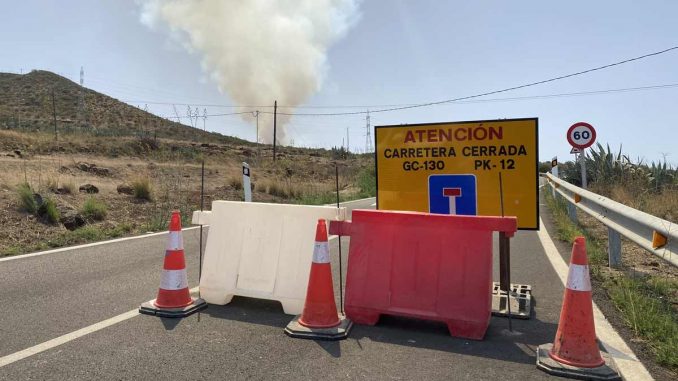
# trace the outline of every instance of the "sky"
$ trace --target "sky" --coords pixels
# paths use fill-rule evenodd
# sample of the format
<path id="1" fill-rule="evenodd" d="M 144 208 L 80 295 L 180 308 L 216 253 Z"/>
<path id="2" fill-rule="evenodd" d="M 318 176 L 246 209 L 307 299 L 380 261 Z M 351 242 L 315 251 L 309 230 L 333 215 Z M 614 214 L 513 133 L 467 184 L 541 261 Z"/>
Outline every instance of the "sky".
<path id="1" fill-rule="evenodd" d="M 678 1 L 571 1 L 567 2 L 517 1 L 366 0 L 359 2 L 357 16 L 345 34 L 329 44 L 320 88 L 303 102 L 296 112 L 315 113 L 378 110 L 384 105 L 401 105 L 446 100 L 521 85 L 583 70 L 678 46 Z M 49 70 L 78 81 L 81 66 L 85 72 L 85 86 L 163 116 L 174 117 L 174 106 L 186 124 L 187 103 L 207 114 L 206 129 L 254 141 L 257 137 L 253 114 L 215 116 L 240 110 L 228 93 L 222 91 L 205 67 L 203 54 L 197 49 L 187 49 L 181 39 L 173 38 L 164 28 L 153 28 L 141 22 L 141 4 L 136 1 L 70 1 L 0 0 L 0 72 L 25 73 L 34 69 Z M 563 162 L 572 158 L 565 134 L 571 124 L 585 120 L 596 128 L 598 141 L 618 151 L 619 147 L 634 160 L 656 161 L 665 158 L 674 166 L 678 164 L 678 49 L 664 54 L 580 76 L 463 102 L 392 112 L 370 113 L 371 126 L 380 125 L 533 117 L 539 118 L 539 154 L 541 162 L 556 156 Z M 342 146 L 347 135 L 352 152 L 366 150 L 366 122 L 364 114 L 347 116 L 293 116 L 288 125 L 287 143 L 297 146 L 318 147 Z M 536 96 L 632 88 L 671 85 L 647 90 L 541 98 Z M 277 97 L 271 92 L 269 106 Z M 235 49 L 227 54 L 244 54 Z"/>

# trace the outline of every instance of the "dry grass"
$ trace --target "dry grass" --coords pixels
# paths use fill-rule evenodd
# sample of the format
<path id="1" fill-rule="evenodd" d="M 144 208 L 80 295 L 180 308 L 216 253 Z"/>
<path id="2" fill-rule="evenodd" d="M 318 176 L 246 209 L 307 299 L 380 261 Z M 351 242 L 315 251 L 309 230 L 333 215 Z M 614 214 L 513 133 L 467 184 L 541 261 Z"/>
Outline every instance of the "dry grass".
<path id="1" fill-rule="evenodd" d="M 148 177 L 137 177 L 130 183 L 134 191 L 134 197 L 140 200 L 152 201 L 153 198 L 152 193 L 153 193 L 152 188 L 150 181 Z"/>
<path id="2" fill-rule="evenodd" d="M 656 193 L 651 191 L 645 190 L 632 184 L 593 184 L 590 189 L 592 192 L 600 194 L 630 207 L 670 221 L 678 221 L 678 187 L 664 187 L 661 193 Z"/>

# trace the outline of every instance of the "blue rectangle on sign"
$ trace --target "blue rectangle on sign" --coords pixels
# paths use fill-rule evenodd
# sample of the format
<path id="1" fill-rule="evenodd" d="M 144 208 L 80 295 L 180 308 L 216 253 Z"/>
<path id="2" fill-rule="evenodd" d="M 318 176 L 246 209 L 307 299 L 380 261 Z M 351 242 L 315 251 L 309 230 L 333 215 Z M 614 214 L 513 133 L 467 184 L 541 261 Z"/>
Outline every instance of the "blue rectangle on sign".
<path id="1" fill-rule="evenodd" d="M 477 192 L 476 179 L 475 175 L 470 174 L 458 175 L 444 174 L 446 175 L 431 175 L 428 180 L 429 204 L 429 212 L 439 214 L 473 215 L 477 215 Z"/>

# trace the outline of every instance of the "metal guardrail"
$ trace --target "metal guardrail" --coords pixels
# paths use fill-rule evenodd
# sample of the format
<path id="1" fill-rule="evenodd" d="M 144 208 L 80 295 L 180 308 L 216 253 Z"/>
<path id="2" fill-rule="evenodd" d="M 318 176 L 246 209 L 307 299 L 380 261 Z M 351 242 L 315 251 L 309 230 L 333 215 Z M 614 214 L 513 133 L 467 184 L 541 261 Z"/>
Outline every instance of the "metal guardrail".
<path id="1" fill-rule="evenodd" d="M 621 235 L 632 241 L 647 251 L 677 267 L 678 267 L 678 223 L 662 219 L 632 208 L 597 194 L 571 184 L 550 174 L 545 174 L 550 186 L 568 202 L 568 213 L 571 219 L 576 220 L 576 211 L 575 206 L 604 224 L 608 227 L 608 251 L 610 266 L 614 267 L 621 264 Z"/>

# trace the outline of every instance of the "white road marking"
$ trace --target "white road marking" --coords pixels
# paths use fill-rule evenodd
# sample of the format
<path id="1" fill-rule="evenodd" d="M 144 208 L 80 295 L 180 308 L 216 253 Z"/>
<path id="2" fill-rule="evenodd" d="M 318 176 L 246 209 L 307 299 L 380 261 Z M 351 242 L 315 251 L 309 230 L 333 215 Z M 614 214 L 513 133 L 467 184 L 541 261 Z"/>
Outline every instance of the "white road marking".
<path id="1" fill-rule="evenodd" d="M 108 319 L 91 325 L 61 336 L 0 358 L 0 368 L 18 361 L 54 348 L 79 338 L 140 315 L 137 308 Z M 5 261 L 38 256 L 71 250 L 90 247 L 112 243 L 161 235 L 169 233 L 167 232 L 160 232 L 139 236 L 129 237 L 63 248 L 6 258 L 0 259 L 0 262 Z M 184 231 L 193 230 L 199 228 L 198 226 L 181 229 Z M 190 290 L 191 293 L 197 292 L 200 287 L 195 287 Z M 334 235 L 328 238 L 328 241 L 338 238 Z M 369 200 L 367 199 L 351 201 L 347 203 Z"/>
<path id="2" fill-rule="evenodd" d="M 75 246 L 71 246 L 50 250 L 26 254 L 11 256 L 3 258 L 0 258 L 0 262 L 9 261 L 28 258 L 50 254 L 53 254 L 73 250 L 120 242 L 157 236 L 168 234 L 168 230 L 163 232 L 151 233 L 137 236 L 127 237 L 79 245 Z M 374 197 L 366 198 L 339 203 L 342 205 L 374 199 Z M 201 228 L 198 226 L 193 226 L 191 227 L 183 228 L 182 231 L 188 231 Z M 336 204 L 328 204 L 329 207 Z M 209 225 L 202 225 L 205 227 L 209 227 Z M 371 206 L 377 205 L 375 203 Z"/>
<path id="3" fill-rule="evenodd" d="M 0 368 L 18 361 L 54 348 L 87 335 L 98 331 L 116 324 L 135 317 L 139 315 L 138 308 L 129 311 L 100 322 L 91 325 L 61 336 L 25 349 L 5 356 L 0 358 Z M 197 286 L 189 291 L 195 293 L 198 289 Z"/>
<path id="4" fill-rule="evenodd" d="M 152 233 L 136 236 L 120 238 L 109 240 L 74 246 L 70 246 L 56 249 L 20 255 L 12 256 L 4 258 L 0 258 L 0 262 L 22 259 L 45 255 L 58 253 L 73 250 L 98 246 L 108 244 L 151 237 L 168 234 L 168 230 L 163 232 Z M 195 226 L 191 227 L 185 228 L 181 231 L 187 231 L 199 229 L 199 226 Z M 207 227 L 210 225 L 202 225 Z"/>
<path id="5" fill-rule="evenodd" d="M 598 307 L 594 302 L 593 304 L 593 310 L 597 336 L 610 356 L 613 357 L 616 364 L 622 376 L 626 380 L 654 380 L 645 367 L 637 358 L 633 352 L 610 324 Z M 546 255 L 561 281 L 564 286 L 567 281 L 569 269 L 567 264 L 560 255 L 553 241 L 546 230 L 543 222 L 540 217 L 541 228 L 538 232 L 538 236 Z"/>

